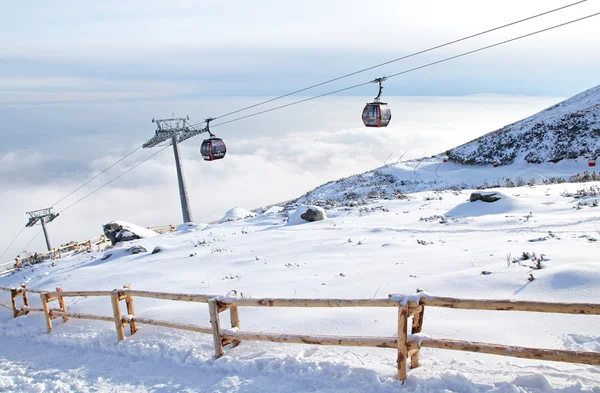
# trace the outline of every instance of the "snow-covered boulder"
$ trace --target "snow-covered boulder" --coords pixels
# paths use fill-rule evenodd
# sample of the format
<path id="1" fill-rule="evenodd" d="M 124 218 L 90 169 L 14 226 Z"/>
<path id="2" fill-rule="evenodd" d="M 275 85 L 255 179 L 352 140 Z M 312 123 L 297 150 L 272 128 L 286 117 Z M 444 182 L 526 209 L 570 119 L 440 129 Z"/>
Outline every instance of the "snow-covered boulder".
<path id="1" fill-rule="evenodd" d="M 289 216 L 288 221 L 288 225 L 295 225 L 327 219 L 327 216 L 323 208 L 318 206 L 308 205 L 301 205 Z"/>
<path id="2" fill-rule="evenodd" d="M 261 215 L 266 215 L 281 214 L 284 209 L 283 207 L 279 206 L 272 206 L 269 208 L 262 211 Z"/>
<path id="3" fill-rule="evenodd" d="M 209 225 L 204 223 L 196 224 L 192 222 L 187 222 L 177 226 L 176 231 L 181 232 L 188 233 L 186 232 L 202 230 L 208 227 L 209 227 Z"/>
<path id="4" fill-rule="evenodd" d="M 249 218 L 255 217 L 256 214 L 248 210 L 241 208 L 235 207 L 226 212 L 225 216 L 218 222 L 223 223 L 233 221 L 243 220 Z"/>
<path id="5" fill-rule="evenodd" d="M 122 241 L 129 241 L 142 238 L 147 238 L 156 236 L 159 234 L 152 230 L 137 225 L 122 221 L 114 221 L 107 224 L 103 225 L 103 231 L 107 238 L 110 239 L 113 245 Z"/>

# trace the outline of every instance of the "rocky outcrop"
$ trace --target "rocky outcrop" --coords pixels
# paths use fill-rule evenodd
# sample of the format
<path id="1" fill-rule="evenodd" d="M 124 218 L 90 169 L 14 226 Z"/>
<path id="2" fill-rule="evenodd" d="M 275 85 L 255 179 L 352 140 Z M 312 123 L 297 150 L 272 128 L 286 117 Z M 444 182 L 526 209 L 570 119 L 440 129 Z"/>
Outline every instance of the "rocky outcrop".
<path id="1" fill-rule="evenodd" d="M 327 216 L 324 209 L 318 206 L 308 205 L 302 205 L 297 208 L 288 218 L 288 225 L 295 225 L 302 224 L 310 222 L 321 221 L 327 219 Z"/>
<path id="2" fill-rule="evenodd" d="M 516 162 L 524 162 L 537 164 L 545 162 L 556 162 L 566 159 L 592 159 L 600 156 L 600 85 L 542 111 L 530 117 L 504 127 L 465 144 L 452 149 L 445 153 L 450 161 L 470 165 L 497 164 L 506 165 Z"/>
<path id="3" fill-rule="evenodd" d="M 487 203 L 495 202 L 501 199 L 496 193 L 471 193 L 470 198 L 470 202 L 474 202 L 480 200 L 484 202 L 489 202 Z"/>
<path id="4" fill-rule="evenodd" d="M 122 221 L 114 221 L 107 224 L 103 225 L 103 231 L 105 235 L 112 243 L 114 245 L 119 242 L 135 240 L 136 239 L 158 236 L 158 233 L 152 230 Z"/>
<path id="5" fill-rule="evenodd" d="M 325 219 L 325 214 L 323 210 L 321 209 L 316 209 L 308 208 L 305 213 L 301 214 L 301 218 L 309 222 L 320 221 Z"/>

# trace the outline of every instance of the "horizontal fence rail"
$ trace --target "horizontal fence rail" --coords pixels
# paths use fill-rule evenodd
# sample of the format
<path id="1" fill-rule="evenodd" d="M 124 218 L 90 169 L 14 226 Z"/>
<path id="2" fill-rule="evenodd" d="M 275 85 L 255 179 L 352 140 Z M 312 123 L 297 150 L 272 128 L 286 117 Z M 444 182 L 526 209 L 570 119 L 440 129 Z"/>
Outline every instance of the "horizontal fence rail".
<path id="1" fill-rule="evenodd" d="M 223 355 L 225 346 L 235 347 L 243 341 L 262 341 L 282 343 L 359 347 L 388 348 L 397 349 L 398 380 L 405 381 L 407 377 L 408 358 L 412 369 L 419 366 L 420 348 L 429 348 L 472 352 L 538 360 L 600 365 L 600 353 L 555 349 L 544 349 L 436 338 L 432 338 L 421 334 L 425 307 L 438 307 L 469 310 L 515 311 L 591 315 L 600 315 L 600 304 L 547 302 L 477 299 L 462 299 L 432 296 L 423 292 L 410 296 L 394 295 L 381 299 L 330 299 L 238 298 L 201 294 L 175 293 L 134 290 L 129 286 L 108 291 L 63 291 L 61 287 L 53 291 L 30 289 L 24 285 L 18 288 L 0 287 L 0 291 L 10 292 L 10 304 L 0 302 L 1 307 L 12 310 L 15 318 L 30 312 L 43 312 L 49 333 L 53 328 L 53 319 L 61 318 L 66 323 L 70 318 L 111 322 L 115 324 L 118 342 L 125 338 L 125 327 L 129 326 L 130 334 L 135 334 L 138 324 L 152 325 L 212 335 L 216 359 Z M 338 336 L 240 331 L 239 307 L 294 307 L 303 308 L 326 307 L 330 308 L 391 307 L 398 309 L 398 328 L 396 336 L 379 337 L 367 336 Z M 210 319 L 209 324 L 202 326 L 140 317 L 135 314 L 134 297 L 208 304 Z M 106 316 L 69 312 L 66 308 L 65 297 L 106 297 L 110 299 L 114 315 Z M 43 308 L 29 307 L 28 293 L 39 294 Z M 221 328 L 219 315 L 228 309 L 230 313 L 231 328 Z M 125 301 L 126 315 L 121 310 L 121 301 Z M 17 298 L 22 298 L 22 307 L 17 306 Z M 51 303 L 57 301 L 59 307 L 51 308 Z M 409 318 L 412 318 L 411 331 L 409 335 Z"/>
<path id="2" fill-rule="evenodd" d="M 435 297 L 429 298 L 425 297 L 421 299 L 420 304 L 426 306 L 461 309 L 480 310 L 517 311 L 552 313 L 581 314 L 600 315 L 600 304 L 578 303 L 563 303 L 543 302 L 523 301 L 501 300 L 478 300 L 460 299 L 445 297 Z"/>

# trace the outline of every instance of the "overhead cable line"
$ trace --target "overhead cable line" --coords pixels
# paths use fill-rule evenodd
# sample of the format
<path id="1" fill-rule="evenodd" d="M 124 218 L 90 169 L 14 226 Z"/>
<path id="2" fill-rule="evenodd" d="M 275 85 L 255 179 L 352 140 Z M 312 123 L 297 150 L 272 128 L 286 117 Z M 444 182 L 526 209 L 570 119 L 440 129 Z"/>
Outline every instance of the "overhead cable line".
<path id="1" fill-rule="evenodd" d="M 462 57 L 511 42 L 538 34 L 571 24 L 600 15 L 600 12 L 592 14 L 530 33 L 526 34 L 483 47 L 446 58 L 417 67 L 405 70 L 385 77 L 386 79 L 405 74 L 428 67 Z M 347 87 L 289 103 L 226 121 L 212 125 L 214 127 L 234 122 L 298 104 L 346 91 L 373 83 L 375 81 L 369 81 Z M 166 146 L 146 158 L 96 189 L 60 211 L 61 213 L 67 210 L 116 180 L 145 162 L 154 157 L 170 146 Z"/>
<path id="2" fill-rule="evenodd" d="M 530 33 L 526 34 L 476 49 L 452 56 L 420 66 L 412 68 L 384 77 L 386 80 L 397 76 L 402 75 L 445 62 L 462 57 L 488 49 L 548 31 L 600 15 L 600 12 L 592 14 L 556 25 Z M 261 111 L 212 125 L 210 126 L 215 127 L 234 122 L 291 106 L 320 98 L 353 89 L 373 83 L 374 81 L 364 82 L 359 84 L 325 93 L 315 96 L 303 99 Z"/>
<path id="3" fill-rule="evenodd" d="M 149 156 L 135 165 L 128 169 L 96 189 L 86 195 L 70 205 L 61 210 L 60 213 L 62 213 L 95 193 L 124 175 L 157 155 L 169 147 L 170 146 L 166 146 L 159 150 L 155 153 Z"/>
<path id="4" fill-rule="evenodd" d="M 42 231 L 42 229 L 40 229 L 33 238 L 29 241 L 18 255 L 21 255 L 26 249 L 39 235 Z"/>
<path id="5" fill-rule="evenodd" d="M 8 250 L 21 234 L 25 228 L 26 227 L 22 227 L 22 228 L 12 241 L 10 243 L 8 246 L 0 256 L 0 260 L 1 262 L 2 258 Z"/>
<path id="6" fill-rule="evenodd" d="M 114 163 L 97 174 L 84 183 L 74 190 L 53 204 L 52 206 L 54 206 L 66 199 L 85 186 L 106 172 L 125 159 L 130 156 L 142 147 L 141 145 L 140 145 L 130 152 L 115 162 Z"/>
<path id="7" fill-rule="evenodd" d="M 525 18 L 512 22 L 468 36 L 422 50 L 397 58 L 372 66 L 322 82 L 273 98 L 227 113 L 213 118 L 215 120 L 257 107 L 299 93 L 318 87 L 343 79 L 371 70 L 396 62 L 439 49 L 460 42 L 508 27 L 546 15 L 577 5 L 587 2 L 587 0 L 582 0 L 576 2 Z M 202 121 L 200 124 L 206 123 Z"/>

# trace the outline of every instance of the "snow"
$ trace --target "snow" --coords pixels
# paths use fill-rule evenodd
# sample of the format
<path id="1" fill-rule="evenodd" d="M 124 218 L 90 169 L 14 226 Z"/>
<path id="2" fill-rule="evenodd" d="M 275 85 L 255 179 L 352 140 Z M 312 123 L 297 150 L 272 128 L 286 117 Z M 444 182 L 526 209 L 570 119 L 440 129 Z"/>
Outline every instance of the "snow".
<path id="1" fill-rule="evenodd" d="M 433 158 L 390 165 L 316 188 L 291 205 L 272 208 L 258 216 L 237 208 L 226 213 L 223 223 L 209 226 L 187 223 L 172 232 L 136 240 L 106 251 L 112 256 L 103 260 L 104 253 L 95 251 L 35 265 L 0 278 L 0 285 L 50 290 L 112 290 L 130 283 L 133 289 L 181 293 L 200 293 L 218 296 L 298 298 L 389 298 L 405 302 L 426 296 L 591 303 L 600 303 L 600 265 L 598 261 L 600 212 L 595 191 L 600 182 L 547 184 L 551 178 L 567 177 L 588 169 L 586 160 L 571 160 L 536 165 L 523 163 L 501 166 L 465 166 Z M 540 361 L 423 348 L 419 368 L 409 371 L 405 386 L 396 381 L 396 353 L 393 349 L 351 348 L 244 341 L 237 348 L 226 348 L 226 355 L 215 361 L 212 336 L 140 324 L 138 332 L 117 345 L 113 323 L 55 318 L 53 331 L 48 335 L 40 312 L 13 319 L 11 311 L 0 308 L 0 391 L 251 392 L 463 392 L 600 393 L 600 367 Z M 591 351 L 600 350 L 599 316 L 460 310 L 427 307 L 421 339 L 429 337 L 533 347 Z M 396 336 L 398 310 L 387 308 L 245 308 L 240 309 L 241 330 L 275 333 L 354 336 Z M 135 297 L 136 316 L 209 327 L 207 305 Z M 66 298 L 68 311 L 111 316 L 112 308 L 108 297 Z M 286 218 L 311 205 L 326 212 L 328 220 L 291 226 Z M 502 198 L 495 203 L 468 202 L 470 194 L 485 185 Z M 544 255 L 540 271 L 522 253 Z M 519 177 L 532 186 L 504 187 Z M 125 250 L 138 246 L 149 251 L 132 255 Z M 38 296 L 30 295 L 30 307 L 40 307 Z M 228 313 L 221 314 L 222 327 L 229 327 Z M 0 291 L 0 301 L 7 303 L 10 295 Z M 156 246 L 164 252 L 150 254 Z"/>
<path id="2" fill-rule="evenodd" d="M 121 232 L 126 236 L 130 233 L 134 234 L 141 238 L 148 238 L 153 237 L 158 235 L 158 233 L 150 229 L 139 226 L 128 222 L 122 221 L 113 221 L 110 223 L 115 223 L 121 226 L 122 228 Z"/>
<path id="3" fill-rule="evenodd" d="M 176 231 L 182 232 L 195 231 L 202 230 L 207 228 L 210 226 L 207 224 L 202 223 L 200 224 L 196 224 L 192 222 L 186 222 L 188 223 L 184 223 L 177 226 Z"/>
<path id="4" fill-rule="evenodd" d="M 235 207 L 227 211 L 225 215 L 222 219 L 217 222 L 222 223 L 233 221 L 244 220 L 248 218 L 255 217 L 257 214 L 250 211 L 239 207 Z"/>

